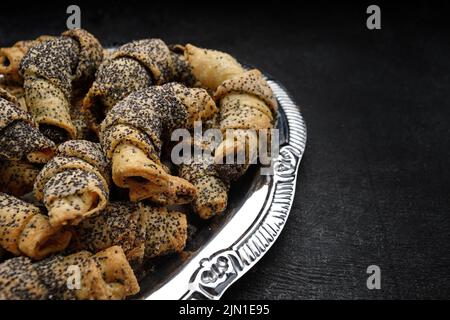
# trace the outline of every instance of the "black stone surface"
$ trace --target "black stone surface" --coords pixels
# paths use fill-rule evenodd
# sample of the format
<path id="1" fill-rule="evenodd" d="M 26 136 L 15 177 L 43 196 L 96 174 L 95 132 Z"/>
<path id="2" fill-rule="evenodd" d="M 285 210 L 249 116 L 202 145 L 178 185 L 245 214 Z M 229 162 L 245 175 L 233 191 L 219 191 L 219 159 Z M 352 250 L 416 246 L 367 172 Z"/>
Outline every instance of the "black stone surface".
<path id="1" fill-rule="evenodd" d="M 450 53 L 448 7 L 444 2 L 413 4 L 397 1 L 395 5 L 382 4 L 382 30 L 370 31 L 365 27 L 369 2 L 330 4 L 326 2 L 295 6 L 280 1 L 264 4 L 222 1 L 191 4 L 164 3 L 129 1 L 118 3 L 112 1 L 104 3 L 79 3 L 82 10 L 82 26 L 97 36 L 105 46 L 147 37 L 160 37 L 169 43 L 191 42 L 200 46 L 223 50 L 262 69 L 284 84 L 300 105 L 308 126 L 308 145 L 301 167 L 295 202 L 286 229 L 266 256 L 225 294 L 224 299 L 383 299 L 450 298 L 450 219 L 449 204 L 450 68 L 449 57 Z M 33 4 L 7 2 L 0 11 L 0 46 L 46 34 L 59 34 L 65 27 L 67 5 L 61 2 Z M 382 273 L 382 290 L 369 291 L 366 287 L 366 268 L 373 264 L 380 266 Z"/>

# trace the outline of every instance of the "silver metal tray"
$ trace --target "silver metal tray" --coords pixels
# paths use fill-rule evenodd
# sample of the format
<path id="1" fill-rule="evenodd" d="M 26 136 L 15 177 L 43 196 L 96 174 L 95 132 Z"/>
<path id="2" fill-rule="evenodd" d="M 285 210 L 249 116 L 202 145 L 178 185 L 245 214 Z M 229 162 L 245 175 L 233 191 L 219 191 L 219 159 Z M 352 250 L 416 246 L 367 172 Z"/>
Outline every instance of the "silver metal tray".
<path id="1" fill-rule="evenodd" d="M 135 298 L 146 299 L 181 299 L 185 300 L 200 299 L 219 299 L 228 288 L 254 266 L 269 249 L 278 237 L 287 221 L 294 198 L 299 165 L 305 148 L 306 140 L 306 125 L 298 107 L 283 87 L 276 80 L 267 79 L 279 103 L 279 111 L 277 125 L 280 132 L 280 152 L 274 166 L 274 174 L 270 176 L 259 174 L 259 168 L 250 169 L 239 183 L 239 187 L 235 186 L 231 191 L 228 209 L 224 215 L 215 219 L 190 241 L 190 254 L 174 257 L 158 266 L 157 272 L 151 272 L 140 281 L 141 293 Z"/>

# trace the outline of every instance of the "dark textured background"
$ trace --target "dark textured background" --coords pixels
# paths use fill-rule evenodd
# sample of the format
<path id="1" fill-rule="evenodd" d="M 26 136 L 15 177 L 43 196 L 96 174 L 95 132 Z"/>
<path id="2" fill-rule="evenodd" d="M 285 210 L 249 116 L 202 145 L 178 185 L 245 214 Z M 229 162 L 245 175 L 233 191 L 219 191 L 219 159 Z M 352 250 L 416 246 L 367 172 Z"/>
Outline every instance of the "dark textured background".
<path id="1" fill-rule="evenodd" d="M 262 5 L 228 2 L 198 3 L 195 7 L 168 2 L 161 4 L 127 1 L 119 4 L 111 1 L 103 4 L 82 3 L 82 26 L 97 36 L 104 45 L 118 44 L 145 37 L 162 37 L 167 43 L 191 42 L 201 46 L 223 50 L 262 69 L 284 84 L 299 103 L 308 125 L 308 145 L 301 166 L 296 198 L 287 226 L 277 242 L 259 264 L 225 294 L 226 299 L 421 298 L 450 298 L 449 132 L 450 98 L 449 28 L 448 7 L 437 3 L 409 4 L 402 2 L 392 5 L 382 4 L 382 31 L 368 31 L 365 26 L 367 3 L 353 3 L 302 5 L 296 7 L 280 2 Z M 44 33 L 59 34 L 65 27 L 65 4 L 29 4 L 9 1 L 0 8 L 0 45 L 7 45 L 17 40 L 32 38 Z M 380 265 L 382 272 L 382 289 L 377 291 L 366 290 L 366 267 L 372 264 Z"/>

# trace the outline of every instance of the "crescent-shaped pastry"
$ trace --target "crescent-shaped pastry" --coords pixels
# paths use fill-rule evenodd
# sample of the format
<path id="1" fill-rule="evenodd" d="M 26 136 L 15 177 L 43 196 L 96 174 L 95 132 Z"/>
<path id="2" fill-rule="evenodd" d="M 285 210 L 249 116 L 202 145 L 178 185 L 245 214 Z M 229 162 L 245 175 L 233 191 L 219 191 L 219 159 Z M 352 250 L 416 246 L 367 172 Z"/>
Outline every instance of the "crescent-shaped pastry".
<path id="1" fill-rule="evenodd" d="M 200 48 L 190 44 L 188 44 L 183 48 L 185 57 L 191 68 L 191 71 L 193 75 L 202 86 L 213 92 L 225 81 L 228 80 L 245 72 L 245 69 L 238 63 L 234 57 L 226 53 L 215 50 Z"/>
<path id="2" fill-rule="evenodd" d="M 109 166 L 102 152 L 99 144 L 93 142 L 82 140 L 72 140 L 64 143 L 59 146 L 56 152 L 56 156 L 47 163 L 36 178 L 34 189 L 35 196 L 38 201 L 43 201 L 48 210 L 51 225 L 57 226 L 67 224 L 75 225 L 85 218 L 98 212 L 106 206 L 109 196 Z"/>
<path id="3" fill-rule="evenodd" d="M 47 138 L 36 128 L 31 115 L 18 107 L 15 103 L 17 102 L 16 98 L 11 95 L 4 90 L 0 88 L 0 159 L 13 160 L 19 160 L 26 159 L 31 162 L 36 163 L 46 163 L 53 155 L 53 151 L 55 147 L 54 143 Z"/>
<path id="4" fill-rule="evenodd" d="M 70 242 L 71 237 L 71 233 L 58 227 L 51 226 L 49 222 L 48 216 L 44 215 L 38 207 L 6 194 L 0 192 L 0 246 L 15 255 L 25 255 L 34 259 L 41 259 L 51 254 L 64 250 Z"/>
<path id="5" fill-rule="evenodd" d="M 24 86 L 27 105 L 41 131 L 54 142 L 60 143 L 77 136 L 76 128 L 70 116 L 72 92 L 72 84 L 87 81 L 93 77 L 96 70 L 100 64 L 103 56 L 103 50 L 97 39 L 85 30 L 79 29 L 73 29 L 65 32 L 59 37 L 38 44 L 30 48 L 21 61 L 20 72 L 24 79 Z"/>
<path id="6" fill-rule="evenodd" d="M 272 128 L 277 109 L 277 102 L 269 85 L 258 70 L 246 71 L 234 58 L 227 54 L 219 51 L 204 49 L 189 44 L 184 47 L 185 56 L 195 77 L 202 85 L 214 93 L 215 100 L 219 102 L 220 107 L 219 126 L 224 136 L 223 142 L 217 147 L 215 155 L 215 162 L 221 164 L 228 158 L 234 159 L 234 154 L 245 153 L 244 163 L 237 163 L 218 165 L 217 168 L 223 177 L 235 180 L 242 176 L 257 155 L 259 139 L 263 136 L 267 144 L 270 139 L 270 134 L 260 135 L 259 132 L 268 132 Z"/>
<path id="7" fill-rule="evenodd" d="M 62 300 L 114 300 L 121 299 L 139 292 L 137 280 L 120 246 L 113 246 L 95 254 L 84 251 L 67 256 L 56 256 L 34 263 L 29 258 L 21 257 L 10 259 L 0 264 L 0 300 L 41 300 L 45 299 Z"/>
<path id="8" fill-rule="evenodd" d="M 161 86 L 150 87 L 133 93 L 121 101 L 112 108 L 101 125 L 100 140 L 106 157 L 112 161 L 112 176 L 114 183 L 120 187 L 129 189 L 130 200 L 134 201 L 149 199 L 161 204 L 177 204 L 190 202 L 195 194 L 195 188 L 185 180 L 171 175 L 166 172 L 160 161 L 160 155 L 163 137 L 163 131 L 169 133 L 178 128 L 193 128 L 195 121 L 203 121 L 212 118 L 217 110 L 216 105 L 204 89 L 191 89 L 179 84 L 172 83 Z"/>
<path id="9" fill-rule="evenodd" d="M 69 247 L 70 251 L 88 250 L 92 252 L 97 252 L 113 245 L 121 245 L 129 261 L 134 265 L 138 265 L 147 259 L 175 252 L 181 252 L 185 246 L 187 238 L 187 220 L 184 214 L 174 211 L 169 211 L 165 208 L 152 206 L 141 203 L 112 202 L 99 214 L 83 221 L 75 230 L 73 239 Z"/>
<path id="10" fill-rule="evenodd" d="M 35 40 L 30 40 L 20 41 L 9 47 L 0 48 L 0 73 L 6 77 L 8 81 L 21 84 L 23 80 L 19 72 L 19 67 L 23 57 L 28 51 L 32 47 L 44 41 L 50 40 L 55 37 L 45 35 L 39 37 Z"/>
<path id="11" fill-rule="evenodd" d="M 195 144 L 201 152 L 198 156 L 194 155 L 190 161 L 183 163 L 179 167 L 179 176 L 185 179 L 194 185 L 197 191 L 196 196 L 192 203 L 193 210 L 203 219 L 208 219 L 214 216 L 219 215 L 227 209 L 229 182 L 221 177 L 212 158 L 207 156 L 207 154 L 211 155 L 212 147 L 207 141 L 186 141 L 185 143 Z"/>
<path id="12" fill-rule="evenodd" d="M 191 73 L 189 64 L 186 61 L 182 52 L 176 47 L 170 48 L 160 39 L 144 39 L 125 44 L 110 54 L 110 55 L 101 65 L 96 75 L 96 78 L 84 100 L 83 104 L 84 110 L 91 114 L 91 119 L 103 119 L 107 112 L 118 102 L 133 92 L 154 85 L 161 85 L 172 81 L 181 82 L 187 85 L 193 85 L 194 78 Z M 94 120 L 92 124 L 93 128 L 97 130 L 97 126 Z"/>

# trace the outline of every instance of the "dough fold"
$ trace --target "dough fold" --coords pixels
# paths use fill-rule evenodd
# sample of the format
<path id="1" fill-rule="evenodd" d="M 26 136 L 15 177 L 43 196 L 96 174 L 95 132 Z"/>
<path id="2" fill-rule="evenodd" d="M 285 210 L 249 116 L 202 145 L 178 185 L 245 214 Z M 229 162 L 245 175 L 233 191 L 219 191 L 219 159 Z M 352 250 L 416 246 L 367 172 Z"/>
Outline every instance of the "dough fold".
<path id="1" fill-rule="evenodd" d="M 227 206 L 228 198 L 229 182 L 220 176 L 211 153 L 214 151 L 212 143 L 204 141 L 195 141 L 192 138 L 191 141 L 187 141 L 191 148 L 196 147 L 200 152 L 184 163 L 179 166 L 179 176 L 185 179 L 193 184 L 197 190 L 195 198 L 192 203 L 193 210 L 203 219 L 208 219 L 224 212 Z"/>
<path id="2" fill-rule="evenodd" d="M 123 299 L 128 296 L 135 294 L 140 290 L 137 280 L 120 246 L 113 246 L 95 254 L 83 251 L 66 256 L 55 256 L 36 263 L 25 257 L 19 257 L 8 260 L 0 264 L 0 300 L 42 300 L 46 299 L 59 300 L 112 300 Z"/>
<path id="3" fill-rule="evenodd" d="M 51 36 L 43 35 L 34 40 L 28 40 L 20 41 L 16 42 L 13 46 L 0 48 L 0 74 L 6 77 L 7 81 L 17 84 L 21 84 L 23 80 L 19 72 L 19 68 L 23 57 L 28 51 L 32 47 L 44 41 L 50 40 L 55 38 Z"/>
<path id="4" fill-rule="evenodd" d="M 96 78 L 84 100 L 83 105 L 84 110 L 89 113 L 92 120 L 92 128 L 98 131 L 98 124 L 113 106 L 133 92 L 154 85 L 160 85 L 174 81 L 183 83 L 187 85 L 193 85 L 195 78 L 191 75 L 190 66 L 187 62 L 182 51 L 177 47 L 169 47 L 161 39 L 144 39 L 125 44 L 113 52 L 101 65 L 96 75 Z"/>
<path id="5" fill-rule="evenodd" d="M 135 201 L 149 199 L 162 205 L 189 203 L 195 195 L 195 187 L 185 180 L 168 174 L 160 160 L 162 144 L 164 139 L 163 132 L 170 136 L 173 130 L 180 128 L 192 129 L 195 121 L 204 121 L 212 118 L 217 111 L 216 105 L 204 89 L 191 89 L 179 84 L 172 83 L 161 86 L 150 87 L 133 93 L 113 107 L 101 124 L 100 131 L 100 141 L 106 157 L 112 161 L 112 176 L 114 183 L 120 187 L 129 189 L 130 200 Z"/>
<path id="6" fill-rule="evenodd" d="M 69 247 L 70 251 L 88 250 L 92 252 L 97 252 L 113 245 L 121 245 L 127 257 L 131 264 L 137 266 L 147 259 L 175 252 L 181 252 L 185 247 L 187 236 L 187 222 L 185 214 L 174 211 L 169 211 L 165 208 L 139 203 L 111 202 L 100 214 L 83 221 L 75 230 L 73 239 Z"/>
<path id="7" fill-rule="evenodd" d="M 220 106 L 219 127 L 223 134 L 224 139 L 215 152 L 215 162 L 222 177 L 226 177 L 231 180 L 236 180 L 245 173 L 251 163 L 256 161 L 259 149 L 260 139 L 264 139 L 261 144 L 269 144 L 271 138 L 270 131 L 273 127 L 277 109 L 277 102 L 269 85 L 260 72 L 255 69 L 247 71 L 231 56 L 223 52 L 199 48 L 189 44 L 184 47 L 184 52 L 186 59 L 191 66 L 192 72 L 198 81 L 209 90 L 214 93 L 214 97 Z M 242 153 L 242 161 L 226 161 L 226 159 L 233 159 L 239 157 Z"/>
<path id="8" fill-rule="evenodd" d="M 27 105 L 41 131 L 55 143 L 61 143 L 77 136 L 76 128 L 70 116 L 73 84 L 85 82 L 93 78 L 95 71 L 100 64 L 103 56 L 103 50 L 97 39 L 85 30 L 79 29 L 65 31 L 60 37 L 39 43 L 29 49 L 21 61 L 20 72 L 24 79 L 24 86 Z"/>
<path id="9" fill-rule="evenodd" d="M 43 201 L 48 210 L 48 214 L 52 225 L 56 226 L 68 224 L 73 225 L 77 224 L 85 218 L 98 212 L 106 206 L 109 196 L 109 181 L 110 179 L 108 163 L 103 155 L 99 144 L 93 142 L 82 140 L 72 140 L 64 143 L 59 146 L 56 152 L 56 156 L 48 162 L 40 172 L 35 181 L 34 190 L 35 196 L 38 201 Z"/>
<path id="10" fill-rule="evenodd" d="M 51 254 L 64 250 L 69 244 L 71 237 L 71 232 L 58 227 L 50 226 L 49 219 L 38 207 L 9 195 L 0 192 L 0 246 L 15 255 L 25 255 L 33 259 L 41 259 Z"/>
<path id="11" fill-rule="evenodd" d="M 4 90 L 0 88 L 0 159 L 11 160 L 21 160 L 26 159 L 31 162 L 36 163 L 46 163 L 53 155 L 55 144 L 44 136 L 36 127 L 30 114 L 20 108 L 15 104 L 17 99 Z"/>

